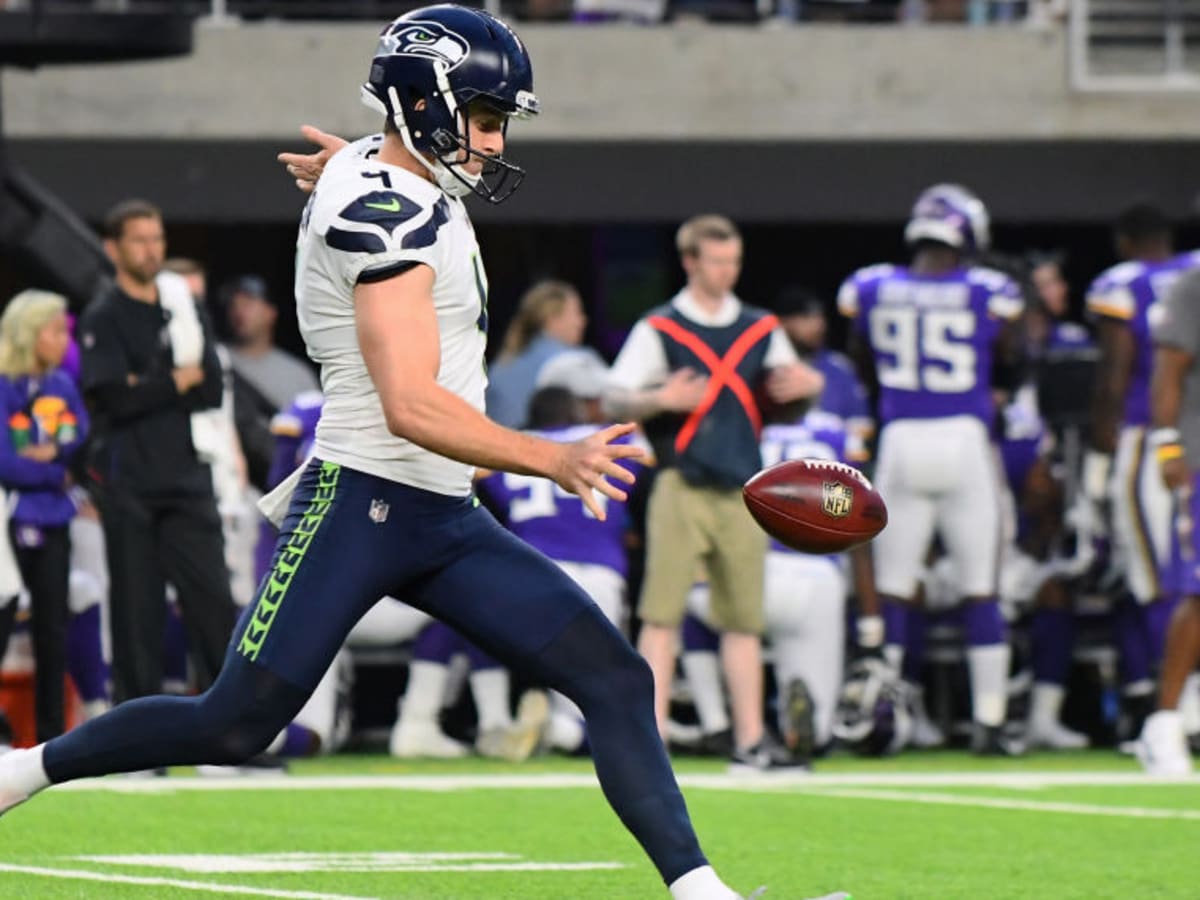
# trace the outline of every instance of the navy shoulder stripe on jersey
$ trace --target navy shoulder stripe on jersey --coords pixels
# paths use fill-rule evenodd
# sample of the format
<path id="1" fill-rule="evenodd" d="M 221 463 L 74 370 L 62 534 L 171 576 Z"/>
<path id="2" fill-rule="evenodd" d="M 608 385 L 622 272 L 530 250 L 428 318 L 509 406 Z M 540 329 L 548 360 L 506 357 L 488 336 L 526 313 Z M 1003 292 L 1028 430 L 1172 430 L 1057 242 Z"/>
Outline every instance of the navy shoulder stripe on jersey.
<path id="1" fill-rule="evenodd" d="M 335 227 L 330 227 L 325 234 L 326 244 L 333 249 L 349 252 L 372 253 L 383 253 L 386 249 L 386 245 L 383 239 L 376 234 L 365 232 L 343 230 Z"/>
<path id="2" fill-rule="evenodd" d="M 435 242 L 439 228 L 448 222 L 450 217 L 448 205 L 444 197 L 439 199 L 430 218 L 424 225 L 414 229 L 403 237 L 400 248 L 407 250 L 421 249 L 431 245 Z"/>

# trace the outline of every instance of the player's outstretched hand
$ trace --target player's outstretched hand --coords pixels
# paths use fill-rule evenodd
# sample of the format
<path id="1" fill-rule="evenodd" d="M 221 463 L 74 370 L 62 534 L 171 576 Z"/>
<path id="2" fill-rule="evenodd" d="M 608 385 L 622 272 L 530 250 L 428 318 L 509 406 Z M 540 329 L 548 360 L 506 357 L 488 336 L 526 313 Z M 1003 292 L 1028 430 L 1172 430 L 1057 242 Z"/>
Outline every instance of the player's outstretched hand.
<path id="1" fill-rule="evenodd" d="M 606 518 L 604 509 L 592 492 L 597 491 L 614 500 L 623 501 L 627 498 L 626 492 L 609 482 L 608 477 L 632 485 L 636 475 L 617 463 L 618 459 L 642 459 L 645 455 L 643 450 L 631 444 L 616 444 L 612 442 L 635 431 L 636 425 L 629 423 L 611 426 L 574 443 L 561 445 L 561 451 L 555 470 L 549 473 L 553 480 L 563 488 L 579 496 L 588 510 L 601 522 Z"/>
<path id="2" fill-rule="evenodd" d="M 305 154 L 282 152 L 277 155 L 278 161 L 283 164 L 290 175 L 295 178 L 297 187 L 304 193 L 312 193 L 327 162 L 334 154 L 348 143 L 345 139 L 325 132 L 311 125 L 303 125 L 300 132 L 307 140 L 321 148 L 317 153 Z"/>

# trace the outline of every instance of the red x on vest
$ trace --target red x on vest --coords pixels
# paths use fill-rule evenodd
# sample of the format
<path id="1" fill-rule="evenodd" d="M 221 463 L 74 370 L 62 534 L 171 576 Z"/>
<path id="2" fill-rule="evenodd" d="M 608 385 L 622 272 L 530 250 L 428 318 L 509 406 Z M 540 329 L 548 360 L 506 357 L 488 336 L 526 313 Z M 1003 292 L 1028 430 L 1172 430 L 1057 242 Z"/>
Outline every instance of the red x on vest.
<path id="1" fill-rule="evenodd" d="M 757 436 L 762 427 L 761 416 L 751 390 L 735 369 L 753 346 L 772 331 L 779 321 L 774 315 L 767 315 L 757 320 L 738 336 L 724 356 L 720 357 L 699 337 L 672 319 L 662 316 L 652 316 L 647 320 L 650 325 L 692 351 L 709 370 L 709 382 L 700 403 L 690 414 L 676 436 L 674 444 L 676 453 L 682 454 L 693 439 L 701 421 L 713 407 L 723 388 L 728 387 L 739 400 Z"/>

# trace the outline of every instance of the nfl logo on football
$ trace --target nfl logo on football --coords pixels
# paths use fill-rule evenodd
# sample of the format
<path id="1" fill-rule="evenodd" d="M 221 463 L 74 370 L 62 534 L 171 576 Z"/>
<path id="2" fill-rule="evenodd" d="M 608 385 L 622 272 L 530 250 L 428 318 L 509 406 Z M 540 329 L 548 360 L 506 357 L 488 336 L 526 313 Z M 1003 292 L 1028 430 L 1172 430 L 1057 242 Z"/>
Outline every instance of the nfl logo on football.
<path id="1" fill-rule="evenodd" d="M 853 492 L 850 487 L 840 482 L 832 481 L 827 481 L 822 483 L 822 509 L 827 515 L 837 518 L 845 517 L 850 513 L 853 501 Z"/>

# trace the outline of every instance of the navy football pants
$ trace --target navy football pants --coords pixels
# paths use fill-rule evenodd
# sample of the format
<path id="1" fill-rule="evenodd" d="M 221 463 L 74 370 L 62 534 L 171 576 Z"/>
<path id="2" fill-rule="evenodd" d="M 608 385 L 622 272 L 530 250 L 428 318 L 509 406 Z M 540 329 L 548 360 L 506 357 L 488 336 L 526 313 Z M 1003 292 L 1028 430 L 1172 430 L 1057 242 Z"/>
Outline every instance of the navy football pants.
<path id="1" fill-rule="evenodd" d="M 131 701 L 47 744 L 43 761 L 52 782 L 173 765 L 237 763 L 263 750 L 304 704 L 357 620 L 384 594 L 394 596 L 443 620 L 502 662 L 565 694 L 583 710 L 597 773 L 610 804 L 645 849 L 667 882 L 705 863 L 657 731 L 652 705 L 653 685 L 649 668 L 580 588 L 554 564 L 507 532 L 472 498 L 448 498 L 314 459 L 305 471 L 280 532 L 271 570 L 235 631 L 220 675 L 211 689 L 197 698 L 155 697 Z"/>

